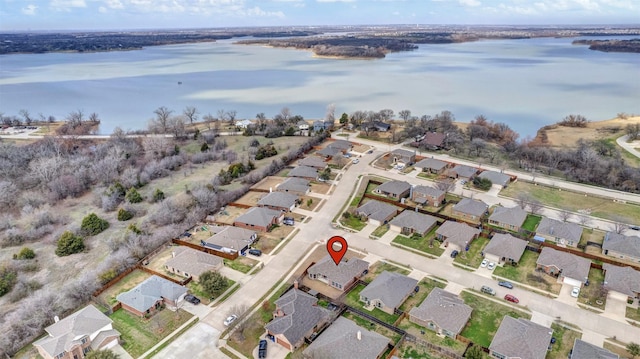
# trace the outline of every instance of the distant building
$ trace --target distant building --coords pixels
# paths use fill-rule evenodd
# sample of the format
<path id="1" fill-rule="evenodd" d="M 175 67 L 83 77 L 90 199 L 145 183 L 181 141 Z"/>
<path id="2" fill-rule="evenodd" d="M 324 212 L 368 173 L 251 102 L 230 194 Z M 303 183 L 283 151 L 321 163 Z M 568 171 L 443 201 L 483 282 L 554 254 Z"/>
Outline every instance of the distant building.
<path id="1" fill-rule="evenodd" d="M 305 166 L 297 166 L 292 169 L 292 170 L 288 172 L 287 176 L 290 177 L 294 177 L 303 178 L 309 180 L 313 180 L 317 179 L 318 175 L 318 171 L 316 168 Z"/>

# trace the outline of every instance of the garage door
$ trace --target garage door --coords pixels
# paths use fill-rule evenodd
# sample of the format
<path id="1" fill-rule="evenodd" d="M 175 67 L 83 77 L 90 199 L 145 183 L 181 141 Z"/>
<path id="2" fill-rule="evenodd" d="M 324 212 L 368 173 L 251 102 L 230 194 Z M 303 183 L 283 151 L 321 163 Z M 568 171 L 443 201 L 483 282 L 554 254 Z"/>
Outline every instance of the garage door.
<path id="1" fill-rule="evenodd" d="M 626 301 L 628 298 L 629 297 L 625 294 L 619 292 L 613 291 L 609 291 L 608 294 L 610 298 L 615 300 Z"/>
<path id="2" fill-rule="evenodd" d="M 563 282 L 563 283 L 576 287 L 580 287 L 582 286 L 582 282 L 581 281 L 566 277 L 564 277 Z"/>
<path id="3" fill-rule="evenodd" d="M 501 258 L 496 255 L 492 255 L 492 254 L 485 253 L 485 259 L 486 259 L 490 262 L 499 263 L 500 259 Z"/>

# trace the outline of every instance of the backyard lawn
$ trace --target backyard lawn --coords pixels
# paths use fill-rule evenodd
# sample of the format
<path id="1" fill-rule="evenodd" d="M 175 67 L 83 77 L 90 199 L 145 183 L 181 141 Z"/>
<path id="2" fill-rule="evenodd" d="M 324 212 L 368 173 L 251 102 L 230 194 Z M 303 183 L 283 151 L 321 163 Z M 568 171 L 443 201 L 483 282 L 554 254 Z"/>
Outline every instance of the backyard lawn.
<path id="1" fill-rule="evenodd" d="M 234 260 L 224 259 L 224 265 L 232 269 L 246 274 L 246 273 L 250 271 L 253 266 L 259 262 L 249 258 L 245 256 L 239 256 Z"/>
<path id="2" fill-rule="evenodd" d="M 462 331 L 461 335 L 477 344 L 485 347 L 489 347 L 490 343 L 498 328 L 504 316 L 510 316 L 514 318 L 518 318 L 522 317 L 528 319 L 532 317 L 528 314 L 523 312 L 471 293 L 463 291 L 460 295 L 466 304 L 472 307 L 473 311 L 470 319 L 466 327 Z"/>
<path id="3" fill-rule="evenodd" d="M 581 338 L 582 334 L 578 332 L 556 323 L 552 323 L 551 327 L 553 330 L 553 337 L 556 338 L 556 342 L 551 346 L 551 350 L 548 352 L 547 357 L 552 358 L 566 358 L 569 356 L 569 352 L 572 350 L 575 340 Z"/>
<path id="4" fill-rule="evenodd" d="M 528 214 L 522 226 L 522 228 L 523 228 L 532 232 L 535 232 L 537 226 L 541 220 L 542 216 L 532 214 Z"/>
<path id="5" fill-rule="evenodd" d="M 479 237 L 471 243 L 469 251 L 461 251 L 459 255 L 454 259 L 454 262 L 475 268 L 479 267 L 483 259 L 480 253 L 489 241 L 489 239 L 484 237 Z"/>
<path id="6" fill-rule="evenodd" d="M 393 325 L 399 316 L 386 313 L 379 309 L 375 308 L 371 311 L 364 308 L 364 303 L 359 301 L 360 292 L 366 287 L 360 283 L 350 291 L 345 298 L 345 304 L 355 308 L 364 312 L 370 314 L 380 320 Z"/>
<path id="7" fill-rule="evenodd" d="M 604 278 L 604 274 L 602 270 L 594 268 L 590 268 L 588 277 L 590 284 L 589 286 L 583 286 L 580 292 L 578 300 L 581 303 L 589 305 L 603 310 L 605 309 L 607 293 L 603 288 Z"/>
<path id="8" fill-rule="evenodd" d="M 405 301 L 400 308 L 400 310 L 407 312 L 412 308 L 421 304 L 431 291 L 436 287 L 442 288 L 446 287 L 446 284 L 429 278 L 424 278 L 417 284 L 420 288 L 418 293 L 416 293 Z"/>
<path id="9" fill-rule="evenodd" d="M 422 327 L 417 324 L 410 322 L 408 316 L 400 322 L 398 327 L 419 338 L 438 346 L 443 347 L 455 352 L 460 355 L 462 355 L 466 349 L 467 345 L 461 342 L 446 336 L 438 336 L 435 331 L 429 330 Z M 429 350 L 414 343 L 403 343 L 403 347 L 414 347 L 418 350 L 428 351 Z M 429 356 L 410 356 L 413 358 L 432 358 Z M 402 358 L 407 358 L 408 356 L 403 355 Z"/>
<path id="10" fill-rule="evenodd" d="M 212 298 L 217 298 L 229 288 L 235 284 L 235 281 L 231 280 L 232 279 L 227 278 L 227 286 L 221 289 L 210 295 L 209 293 L 205 292 L 203 288 L 195 281 L 190 281 L 187 285 L 189 292 L 197 297 L 201 300 L 202 304 L 207 305 L 210 303 Z"/>
<path id="11" fill-rule="evenodd" d="M 440 248 L 440 242 L 435 239 L 435 233 L 438 228 L 434 228 L 424 236 L 416 236 L 408 237 L 401 235 L 396 236 L 392 242 L 406 246 L 432 255 L 438 257 L 444 253 L 444 249 Z M 432 245 L 430 248 L 430 243 Z"/>
<path id="12" fill-rule="evenodd" d="M 494 271 L 494 275 L 508 279 L 517 282 L 529 285 L 542 290 L 557 294 L 560 292 L 561 284 L 557 282 L 556 278 L 535 270 L 538 253 L 532 252 L 534 251 L 525 250 L 517 266 L 507 265 L 502 267 L 498 266 Z"/>

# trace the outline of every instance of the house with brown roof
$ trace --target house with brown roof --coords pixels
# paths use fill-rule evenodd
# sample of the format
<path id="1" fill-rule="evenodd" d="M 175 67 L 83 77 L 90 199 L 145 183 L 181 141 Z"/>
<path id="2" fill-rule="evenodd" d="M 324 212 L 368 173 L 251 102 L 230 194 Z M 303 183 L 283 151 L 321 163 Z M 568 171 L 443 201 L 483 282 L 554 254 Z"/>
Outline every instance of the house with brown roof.
<path id="1" fill-rule="evenodd" d="M 473 199 L 469 198 L 463 198 L 460 202 L 453 206 L 452 211 L 452 215 L 465 219 L 473 221 L 477 221 L 486 215 L 489 207 L 487 204 L 480 200 Z"/>
<path id="2" fill-rule="evenodd" d="M 527 217 L 527 212 L 520 207 L 516 206 L 511 208 L 503 207 L 498 206 L 494 208 L 493 213 L 488 217 L 489 224 L 498 227 L 506 229 L 511 231 L 518 232 L 521 228 L 525 221 Z"/>
<path id="3" fill-rule="evenodd" d="M 389 314 L 394 314 L 395 309 L 399 308 L 409 296 L 413 294 L 418 281 L 401 274 L 393 272 L 383 271 L 368 285 L 360 292 L 360 300 L 367 307 L 377 308 Z"/>
<path id="4" fill-rule="evenodd" d="M 591 263 L 589 259 L 577 256 L 573 254 L 561 251 L 548 247 L 544 247 L 541 252 L 536 262 L 537 269 L 543 271 L 548 274 L 558 278 L 558 281 L 577 287 L 581 287 L 583 283 L 587 280 Z"/>
<path id="5" fill-rule="evenodd" d="M 290 193 L 300 196 L 307 195 L 310 191 L 311 186 L 309 180 L 302 178 L 294 177 L 290 177 L 275 187 L 275 190 L 279 192 Z"/>
<path id="6" fill-rule="evenodd" d="M 445 200 L 446 192 L 433 187 L 425 186 L 418 185 L 413 188 L 411 195 L 411 199 L 418 204 L 431 206 L 438 207 L 443 204 L 444 200 Z"/>
<path id="7" fill-rule="evenodd" d="M 321 159 L 316 156 L 308 156 L 298 161 L 298 165 L 301 166 L 306 166 L 314 168 L 321 170 L 325 169 L 328 165 L 325 161 Z"/>
<path id="8" fill-rule="evenodd" d="M 131 313 L 140 317 L 151 315 L 161 309 L 165 305 L 171 309 L 175 309 L 184 301 L 184 297 L 187 293 L 187 288 L 155 275 L 153 275 L 127 292 L 120 293 L 116 298 L 120 303 L 123 309 Z"/>
<path id="9" fill-rule="evenodd" d="M 635 262 L 640 262 L 640 237 L 636 236 L 628 236 L 612 232 L 607 232 L 603 241 L 602 250 L 603 254 L 613 257 L 627 260 Z"/>
<path id="10" fill-rule="evenodd" d="M 377 194 L 389 197 L 398 200 L 409 196 L 411 189 L 411 184 L 405 181 L 392 180 L 384 183 L 375 188 L 373 192 Z"/>
<path id="11" fill-rule="evenodd" d="M 499 265 L 518 263 L 522 256 L 528 244 L 527 241 L 517 238 L 509 234 L 495 233 L 483 251 L 485 257 L 488 261 L 496 263 Z"/>
<path id="12" fill-rule="evenodd" d="M 92 305 L 89 305 L 60 320 L 56 315 L 55 319 L 55 323 L 45 328 L 46 336 L 40 339 L 36 340 L 33 344 L 42 358 L 49 359 L 79 359 L 84 358 L 89 351 L 96 350 L 104 350 L 112 348 L 118 344 L 120 339 L 120 333 L 113 328 L 112 320 Z"/>
<path id="13" fill-rule="evenodd" d="M 369 267 L 369 263 L 356 257 L 349 259 L 343 259 L 337 266 L 331 257 L 327 255 L 318 262 L 307 268 L 308 278 L 312 280 L 317 280 L 341 291 L 347 289 L 357 280 L 362 277 Z"/>
<path id="14" fill-rule="evenodd" d="M 470 180 L 477 175 L 478 169 L 476 168 L 464 165 L 457 165 L 453 168 L 448 170 L 447 173 L 450 178 Z"/>
<path id="15" fill-rule="evenodd" d="M 472 308 L 464 303 L 464 301 L 458 296 L 437 287 L 434 288 L 420 305 L 411 309 L 409 313 L 409 319 L 410 321 L 435 332 L 440 335 L 448 336 L 455 339 L 465 326 L 471 316 Z"/>
<path id="16" fill-rule="evenodd" d="M 330 320 L 331 312 L 321 306 L 317 306 L 318 299 L 294 287 L 275 301 L 276 308 L 272 319 L 265 327 L 267 335 L 273 336 L 276 343 L 293 352 L 303 344 L 305 339 L 310 337 L 313 333 L 319 331 Z"/>
<path id="17" fill-rule="evenodd" d="M 517 319 L 509 316 L 505 316 L 493 338 L 489 348 L 491 357 L 506 359 L 544 359 L 547 354 L 549 344 L 553 333 L 552 329 L 535 323 L 529 320 L 522 318 Z"/>
<path id="18" fill-rule="evenodd" d="M 282 211 L 280 211 L 262 207 L 254 207 L 235 219 L 233 224 L 234 226 L 258 231 L 266 232 L 270 231 L 273 226 L 282 222 L 284 216 Z"/>
<path id="19" fill-rule="evenodd" d="M 421 236 L 425 235 L 437 225 L 437 218 L 432 216 L 408 210 L 405 210 L 390 221 L 390 229 L 405 235 L 410 236 L 415 233 Z"/>
<path id="20" fill-rule="evenodd" d="M 443 161 L 432 158 L 426 158 L 418 162 L 413 166 L 421 172 L 429 172 L 435 174 L 442 174 L 448 167 L 448 163 Z"/>
<path id="21" fill-rule="evenodd" d="M 338 317 L 326 330 L 303 351 L 303 356 L 305 359 L 328 358 L 360 358 L 375 359 L 382 358 L 392 342 L 387 337 L 359 326 L 354 322 L 344 317 Z"/>
<path id="22" fill-rule="evenodd" d="M 444 148 L 444 141 L 447 135 L 443 133 L 432 132 L 428 132 L 416 140 L 419 140 L 413 144 L 417 147 L 422 147 L 429 150 L 436 150 Z"/>
<path id="23" fill-rule="evenodd" d="M 468 224 L 452 221 L 445 221 L 436 231 L 436 238 L 441 241 L 447 246 L 453 246 L 453 248 L 460 251 L 465 249 L 472 241 L 478 237 L 482 230 L 469 226 Z"/>
<path id="24" fill-rule="evenodd" d="M 605 275 L 604 282 L 604 286 L 609 290 L 609 294 L 613 294 L 612 292 L 618 293 L 622 296 L 626 296 L 627 299 L 633 299 L 635 298 L 640 299 L 640 271 L 637 270 L 629 266 L 619 266 L 607 263 L 603 263 L 602 267 Z"/>
<path id="25" fill-rule="evenodd" d="M 569 359 L 619 359 L 619 355 L 616 354 L 608 350 L 586 342 L 580 339 L 576 338 L 574 342 L 574 346 L 569 355 Z"/>
<path id="26" fill-rule="evenodd" d="M 315 168 L 307 166 L 297 166 L 292 169 L 287 173 L 287 177 L 295 177 L 302 178 L 312 181 L 310 180 L 315 180 L 318 176 L 318 170 Z"/>
<path id="27" fill-rule="evenodd" d="M 355 212 L 358 216 L 365 217 L 369 223 L 379 226 L 386 223 L 398 213 L 400 209 L 397 207 L 390 204 L 374 200 L 370 200 L 356 209 Z"/>
<path id="28" fill-rule="evenodd" d="M 180 246 L 172 248 L 172 257 L 166 261 L 164 266 L 166 270 L 170 272 L 186 278 L 193 277 L 193 280 L 198 281 L 201 273 L 208 271 L 218 271 L 223 265 L 223 260 L 219 257 L 197 250 L 187 247 Z"/>
<path id="29" fill-rule="evenodd" d="M 299 204 L 299 197 L 295 194 L 276 191 L 267 194 L 260 199 L 257 203 L 257 206 L 285 212 L 289 212 L 294 210 L 297 204 Z"/>
<path id="30" fill-rule="evenodd" d="M 201 240 L 201 245 L 207 248 L 210 248 L 223 253 L 234 253 L 238 252 L 242 254 L 258 239 L 258 235 L 256 231 L 234 226 L 209 226 L 209 230 L 213 235 L 205 240 Z"/>
<path id="31" fill-rule="evenodd" d="M 577 247 L 577 246 L 580 241 L 583 231 L 583 227 L 574 223 L 564 222 L 549 218 L 543 217 L 536 230 L 536 235 L 542 237 L 546 240 L 554 242 L 561 246 Z"/>
<path id="32" fill-rule="evenodd" d="M 409 151 L 404 149 L 394 149 L 390 154 L 391 159 L 393 164 L 398 163 L 402 163 L 408 166 L 414 163 L 415 163 L 416 155 L 417 154 L 413 151 Z"/>

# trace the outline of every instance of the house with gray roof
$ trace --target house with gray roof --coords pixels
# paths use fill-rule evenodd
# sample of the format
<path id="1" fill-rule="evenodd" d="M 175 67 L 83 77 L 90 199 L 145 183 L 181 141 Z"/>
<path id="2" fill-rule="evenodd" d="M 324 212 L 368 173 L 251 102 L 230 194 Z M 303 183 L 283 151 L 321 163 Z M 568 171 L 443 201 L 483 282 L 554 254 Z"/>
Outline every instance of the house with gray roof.
<path id="1" fill-rule="evenodd" d="M 402 198 L 408 197 L 411 190 L 411 184 L 405 181 L 392 180 L 384 183 L 375 188 L 374 193 L 392 198 L 398 200 Z"/>
<path id="2" fill-rule="evenodd" d="M 318 169 L 318 170 L 322 170 L 328 166 L 327 162 L 321 159 L 316 156 L 308 156 L 298 161 L 298 165 L 302 166 L 306 166 Z"/>
<path id="3" fill-rule="evenodd" d="M 415 202 L 422 205 L 426 205 L 435 207 L 439 207 L 445 201 L 446 192 L 436 188 L 427 186 L 418 185 L 414 187 L 411 193 L 411 199 Z"/>
<path id="4" fill-rule="evenodd" d="M 437 287 L 432 290 L 424 301 L 418 306 L 411 309 L 409 313 L 409 320 L 414 323 L 434 331 L 440 335 L 444 335 L 455 339 L 465 326 L 471 316 L 472 308 L 464 303 L 464 301 L 458 296 Z"/>
<path id="5" fill-rule="evenodd" d="M 237 227 L 260 231 L 267 232 L 272 228 L 272 226 L 282 222 L 284 212 L 262 207 L 255 207 L 250 209 L 245 213 L 235 219 L 233 225 Z"/>
<path id="6" fill-rule="evenodd" d="M 436 231 L 436 239 L 440 240 L 447 246 L 453 246 L 452 248 L 460 251 L 465 249 L 472 241 L 478 237 L 481 232 L 480 229 L 472 227 L 467 224 L 453 221 L 445 221 Z"/>
<path id="7" fill-rule="evenodd" d="M 448 163 L 443 161 L 432 158 L 426 158 L 418 162 L 413 166 L 422 172 L 429 172 L 435 174 L 442 174 L 448 168 Z"/>
<path id="8" fill-rule="evenodd" d="M 544 247 L 541 252 L 537 260 L 537 269 L 542 270 L 546 273 L 555 277 L 560 281 L 576 287 L 581 287 L 583 283 L 587 280 L 589 271 L 591 264 L 590 260 L 570 253 L 564 252 L 548 247 Z"/>
<path id="9" fill-rule="evenodd" d="M 84 358 L 86 354 L 91 350 L 104 350 L 112 348 L 118 344 L 120 339 L 120 333 L 112 327 L 113 321 L 94 306 L 89 305 L 60 320 L 55 316 L 55 323 L 45 328 L 47 336 L 37 340 L 33 344 L 42 358 L 49 359 L 65 359 Z"/>
<path id="10" fill-rule="evenodd" d="M 476 168 L 464 165 L 456 165 L 455 167 L 449 170 L 448 171 L 448 176 L 452 178 L 457 178 L 462 179 L 469 180 L 476 176 L 478 169 Z"/>
<path id="11" fill-rule="evenodd" d="M 610 292 L 616 292 L 626 296 L 631 299 L 636 298 L 640 299 L 640 271 L 637 270 L 629 266 L 619 266 L 607 263 L 603 263 L 603 269 L 605 276 L 604 280 L 605 286 Z"/>
<path id="12" fill-rule="evenodd" d="M 517 319 L 509 316 L 505 316 L 502 321 L 489 347 L 489 353 L 492 357 L 507 359 L 544 359 L 547 353 L 549 344 L 553 333 L 552 329 L 535 323 L 529 320 L 522 318 Z"/>
<path id="13" fill-rule="evenodd" d="M 121 304 L 123 309 L 136 315 L 142 317 L 146 315 L 150 315 L 162 308 L 163 304 L 171 308 L 176 308 L 183 300 L 187 292 L 187 288 L 155 275 L 153 275 L 142 282 L 129 291 L 118 294 L 116 298 Z"/>
<path id="14" fill-rule="evenodd" d="M 564 222 L 549 218 L 543 217 L 536 230 L 536 235 L 542 237 L 546 240 L 552 241 L 561 246 L 577 247 L 582 235 L 583 227 L 574 223 Z"/>
<path id="15" fill-rule="evenodd" d="M 411 165 L 411 164 L 415 163 L 416 155 L 415 151 L 410 151 L 403 149 L 394 149 L 390 154 L 393 163 L 402 163 L 406 165 Z"/>
<path id="16" fill-rule="evenodd" d="M 208 228 L 212 235 L 212 236 L 205 240 L 201 240 L 201 246 L 212 249 L 220 252 L 227 253 L 242 253 L 248 249 L 257 239 L 258 235 L 256 231 L 234 226 L 209 226 Z"/>
<path id="17" fill-rule="evenodd" d="M 640 262 L 640 237 L 636 236 L 628 236 L 612 232 L 607 232 L 604 239 L 602 247 L 603 254 L 617 258 L 629 260 L 635 262 Z"/>
<path id="18" fill-rule="evenodd" d="M 309 337 L 315 332 L 321 330 L 330 319 L 331 315 L 330 311 L 317 304 L 318 299 L 294 287 L 275 301 L 276 308 L 274 313 L 274 317 L 265 327 L 267 334 L 275 337 L 275 342 L 292 352 L 298 348 L 304 343 L 304 339 Z"/>
<path id="19" fill-rule="evenodd" d="M 399 308 L 408 297 L 413 294 L 418 281 L 401 274 L 393 272 L 383 271 L 368 285 L 360 292 L 360 301 L 364 302 L 365 306 L 377 308 L 389 314 L 394 314 L 395 309 Z"/>
<path id="20" fill-rule="evenodd" d="M 498 185 L 502 187 L 507 187 L 507 186 L 511 180 L 511 177 L 503 173 L 492 171 L 486 170 L 481 173 L 478 177 L 483 179 L 487 179 L 491 181 L 493 185 Z"/>
<path id="21" fill-rule="evenodd" d="M 355 212 L 358 216 L 366 217 L 369 222 L 375 225 L 379 226 L 386 223 L 398 213 L 399 208 L 390 204 L 374 200 L 370 200 L 361 206 L 356 209 Z"/>
<path id="22" fill-rule="evenodd" d="M 423 236 L 436 226 L 437 222 L 437 218 L 410 210 L 405 210 L 390 221 L 390 229 L 405 235 L 409 236 L 415 233 Z"/>
<path id="23" fill-rule="evenodd" d="M 295 194 L 276 191 L 268 194 L 261 198 L 257 203 L 258 206 L 261 207 L 287 212 L 293 211 L 299 202 L 299 197 Z"/>
<path id="24" fill-rule="evenodd" d="M 223 265 L 223 260 L 219 257 L 197 250 L 187 247 L 180 246 L 178 247 L 172 248 L 172 257 L 165 262 L 165 269 L 170 272 L 187 278 L 190 277 L 197 281 L 202 273 L 206 271 L 218 271 Z"/>
<path id="25" fill-rule="evenodd" d="M 491 225 L 509 230 L 511 231 L 518 232 L 524 223 L 527 217 L 527 212 L 520 207 L 516 206 L 511 208 L 503 207 L 498 206 L 494 208 L 493 213 L 489 216 L 488 220 Z"/>
<path id="26" fill-rule="evenodd" d="M 463 198 L 460 202 L 453 206 L 452 211 L 452 215 L 465 219 L 473 221 L 477 221 L 481 219 L 487 213 L 489 206 L 485 203 L 483 201 L 469 198 Z"/>
<path id="27" fill-rule="evenodd" d="M 616 354 L 608 350 L 586 342 L 580 339 L 576 338 L 574 342 L 574 345 L 569 356 L 569 359 L 619 359 L 619 355 Z"/>
<path id="28" fill-rule="evenodd" d="M 288 177 L 295 177 L 302 178 L 310 180 L 315 180 L 318 176 L 318 170 L 312 167 L 306 166 L 297 166 L 290 170 L 287 174 Z"/>
<path id="29" fill-rule="evenodd" d="M 303 351 L 303 357 L 307 359 L 324 358 L 333 358 L 337 359 L 348 358 L 360 358 L 375 359 L 382 358 L 391 343 L 387 337 L 359 326 L 354 322 L 344 317 L 338 317 L 310 346 Z"/>
<path id="30" fill-rule="evenodd" d="M 349 259 L 343 259 L 337 266 L 331 257 L 328 255 L 308 268 L 307 271 L 309 279 L 320 281 L 328 285 L 341 291 L 345 291 L 357 280 L 362 277 L 369 267 L 369 262 L 356 257 Z"/>
<path id="31" fill-rule="evenodd" d="M 306 179 L 302 178 L 294 177 L 290 177 L 275 187 L 275 190 L 279 192 L 290 193 L 300 196 L 307 195 L 310 191 L 310 181 Z"/>
<path id="32" fill-rule="evenodd" d="M 337 148 L 326 146 L 328 147 L 326 147 L 315 152 L 315 154 L 324 158 L 332 158 L 338 156 L 342 154 L 341 150 Z"/>
<path id="33" fill-rule="evenodd" d="M 487 260 L 498 264 L 498 265 L 518 263 L 522 256 L 528 244 L 528 241 L 517 238 L 509 234 L 495 233 L 483 250 L 484 255 Z"/>

